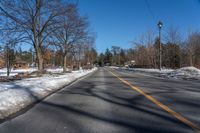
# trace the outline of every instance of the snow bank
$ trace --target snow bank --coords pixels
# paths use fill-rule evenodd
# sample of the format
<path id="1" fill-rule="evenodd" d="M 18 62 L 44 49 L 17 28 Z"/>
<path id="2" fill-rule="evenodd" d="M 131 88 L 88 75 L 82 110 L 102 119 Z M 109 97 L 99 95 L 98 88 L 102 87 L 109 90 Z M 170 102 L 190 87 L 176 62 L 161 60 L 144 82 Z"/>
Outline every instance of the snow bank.
<path id="1" fill-rule="evenodd" d="M 173 71 L 173 69 L 161 69 L 161 71 L 158 69 L 150 69 L 136 68 L 126 68 L 133 71 L 147 72 L 152 73 L 168 73 Z"/>
<path id="2" fill-rule="evenodd" d="M 10 76 L 14 76 L 18 74 L 19 73 L 27 73 L 25 72 L 30 73 L 31 73 L 38 70 L 36 69 L 38 68 L 30 68 L 26 69 L 14 69 L 16 70 L 12 69 L 10 75 Z M 63 71 L 63 69 L 61 68 L 57 68 L 53 69 L 45 69 L 49 72 L 54 73 L 62 73 Z M 1 69 L 0 70 L 0 76 L 7 76 L 7 69 L 5 68 Z"/>
<path id="3" fill-rule="evenodd" d="M 119 69 L 121 67 L 113 66 L 109 66 L 110 68 L 115 69 Z"/>
<path id="4" fill-rule="evenodd" d="M 14 76 L 18 74 L 19 73 L 23 73 L 27 72 L 30 73 L 34 71 L 38 71 L 37 70 L 36 68 L 31 68 L 27 69 L 19 69 L 13 70 L 12 68 L 10 75 L 10 76 Z M 0 76 L 7 76 L 7 69 L 5 68 L 1 69 L 0 70 Z"/>
<path id="5" fill-rule="evenodd" d="M 0 83 L 0 119 L 7 117 L 12 114 L 15 113 L 23 108 L 40 99 L 41 99 L 57 90 L 65 86 L 79 78 L 84 76 L 96 70 L 98 68 L 95 68 L 91 70 L 84 70 L 76 71 L 62 75 L 44 75 L 43 77 L 35 78 L 24 79 L 19 81 L 12 82 L 8 82 Z"/>
<path id="6" fill-rule="evenodd" d="M 114 66 L 110 67 L 114 69 L 119 69 L 133 71 L 143 72 L 154 73 L 168 73 L 173 71 L 173 69 L 162 69 L 161 71 L 158 69 L 152 69 L 138 68 L 133 68 L 119 67 L 112 67 Z"/>
<path id="7" fill-rule="evenodd" d="M 117 67 L 112 67 L 110 68 L 121 70 L 125 70 L 139 72 L 143 72 L 153 74 L 155 76 L 170 78 L 179 79 L 200 79 L 200 70 L 194 67 L 184 67 L 179 69 L 173 70 L 175 69 L 162 69 L 161 71 L 158 69 L 151 69 L 137 68 L 133 68 Z"/>
<path id="8" fill-rule="evenodd" d="M 200 79 L 200 70 L 194 67 L 185 67 L 178 69 L 171 72 L 166 75 L 167 77 L 172 78 L 181 79 L 179 78 L 184 79 Z"/>

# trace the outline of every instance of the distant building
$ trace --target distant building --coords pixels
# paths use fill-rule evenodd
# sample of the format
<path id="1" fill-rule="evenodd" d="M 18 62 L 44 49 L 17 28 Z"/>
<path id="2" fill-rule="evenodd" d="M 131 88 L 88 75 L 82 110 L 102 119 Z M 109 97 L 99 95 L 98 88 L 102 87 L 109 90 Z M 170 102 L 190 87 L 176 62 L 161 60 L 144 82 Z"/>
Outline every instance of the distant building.
<path id="1" fill-rule="evenodd" d="M 29 67 L 29 63 L 25 61 L 23 61 L 19 59 L 17 59 L 14 66 L 14 69 L 28 69 Z"/>
<path id="2" fill-rule="evenodd" d="M 5 66 L 5 60 L 4 62 L 1 58 L 0 61 L 0 68 L 6 67 Z"/>
<path id="3" fill-rule="evenodd" d="M 4 59 L 4 55 L 0 50 L 0 68 L 1 68 L 5 67 L 5 63 L 6 64 Z"/>
<path id="4" fill-rule="evenodd" d="M 136 60 L 133 60 L 125 62 L 125 67 L 132 67 L 136 64 L 135 61 Z"/>

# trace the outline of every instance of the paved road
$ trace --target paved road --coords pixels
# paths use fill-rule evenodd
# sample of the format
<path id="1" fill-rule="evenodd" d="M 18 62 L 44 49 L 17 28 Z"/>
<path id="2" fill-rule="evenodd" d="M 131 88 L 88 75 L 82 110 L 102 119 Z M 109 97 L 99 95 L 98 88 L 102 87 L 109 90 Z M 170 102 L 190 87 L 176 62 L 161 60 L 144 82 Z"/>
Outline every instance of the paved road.
<path id="1" fill-rule="evenodd" d="M 49 97 L 36 105 L 26 112 L 10 120 L 0 124 L 0 133 L 77 133 L 130 133 L 135 133 L 139 132 L 150 133 L 150 132 L 154 133 L 158 132 L 165 133 L 177 132 L 178 133 L 191 133 L 195 132 L 191 127 L 175 118 L 175 117 L 162 109 L 129 86 L 123 83 L 108 71 L 111 71 L 119 76 L 133 85 L 138 87 L 164 104 L 168 106 L 182 116 L 189 120 L 197 126 L 200 126 L 200 83 L 197 81 L 184 81 L 164 79 L 160 79 L 143 75 L 139 73 L 129 73 L 112 70 L 108 68 L 100 68 L 99 70 L 86 78 L 65 88 Z"/>

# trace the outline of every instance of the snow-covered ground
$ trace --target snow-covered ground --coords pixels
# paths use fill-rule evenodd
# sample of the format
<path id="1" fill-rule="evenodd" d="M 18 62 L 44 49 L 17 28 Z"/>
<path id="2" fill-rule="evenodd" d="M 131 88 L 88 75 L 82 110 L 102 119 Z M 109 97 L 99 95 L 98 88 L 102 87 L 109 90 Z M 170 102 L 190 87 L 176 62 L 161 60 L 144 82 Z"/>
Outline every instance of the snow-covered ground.
<path id="1" fill-rule="evenodd" d="M 174 71 L 173 69 L 162 69 L 161 71 L 158 69 L 152 69 L 138 68 L 131 68 L 121 67 L 111 66 L 111 68 L 115 69 L 119 69 L 133 71 L 142 72 L 155 73 L 168 73 Z"/>
<path id="2" fill-rule="evenodd" d="M 14 76 L 18 74 L 18 73 L 22 73 L 26 72 L 30 73 L 37 70 L 37 68 L 31 68 L 27 69 L 19 69 L 13 70 L 12 68 L 10 75 L 10 76 Z M 0 70 L 0 76 L 7 76 L 7 69 L 5 68 L 1 69 Z"/>
<path id="3" fill-rule="evenodd" d="M 156 76 L 160 76 L 168 78 L 181 79 L 200 79 L 200 69 L 198 69 L 194 67 L 185 67 L 178 69 L 162 69 L 161 71 L 158 69 L 151 69 L 137 68 L 133 68 L 117 67 L 112 67 L 110 68 L 119 69 L 131 71 L 141 72 L 153 74 Z"/>
<path id="4" fill-rule="evenodd" d="M 173 69 L 162 69 L 161 71 L 158 69 L 150 69 L 136 68 L 126 68 L 131 70 L 134 71 L 146 72 L 153 73 L 168 73 L 174 71 Z"/>
<path id="5" fill-rule="evenodd" d="M 198 69 L 194 67 L 184 67 L 173 71 L 166 74 L 167 77 L 172 78 L 181 79 L 179 78 L 184 79 L 200 79 L 200 69 Z"/>
<path id="6" fill-rule="evenodd" d="M 38 70 L 36 69 L 38 68 L 31 68 L 27 69 L 15 69 L 17 70 L 12 69 L 10 75 L 10 76 L 14 76 L 18 74 L 19 73 L 27 73 L 25 72 L 30 73 L 31 73 Z M 55 69 L 45 69 L 49 72 L 54 73 L 62 73 L 63 69 L 61 68 L 57 68 Z M 1 69 L 0 70 L 0 76 L 7 76 L 7 69 L 5 68 Z"/>
<path id="7" fill-rule="evenodd" d="M 98 68 L 95 68 L 91 70 L 86 70 L 74 71 L 71 73 L 67 73 L 62 75 L 54 74 L 49 75 L 47 74 L 42 77 L 34 78 L 29 78 L 16 81 L 12 82 L 1 82 L 0 85 L 0 119 L 2 119 L 16 112 L 38 100 L 41 99 L 55 91 L 65 86 L 79 78 L 84 76 L 96 70 Z M 21 72 L 25 70 L 17 70 Z M 27 70 L 29 73 L 30 71 Z M 55 73 L 55 70 L 51 70 L 54 71 Z"/>

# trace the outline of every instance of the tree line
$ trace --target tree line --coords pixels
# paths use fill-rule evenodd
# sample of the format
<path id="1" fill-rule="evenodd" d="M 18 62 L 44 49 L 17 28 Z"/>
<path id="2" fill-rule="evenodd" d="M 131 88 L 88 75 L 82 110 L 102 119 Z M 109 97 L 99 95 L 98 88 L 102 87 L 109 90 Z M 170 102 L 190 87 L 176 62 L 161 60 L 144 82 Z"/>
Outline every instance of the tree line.
<path id="1" fill-rule="evenodd" d="M 146 33 L 140 36 L 139 41 L 132 41 L 131 43 L 133 47 L 128 49 L 123 49 L 117 46 L 112 46 L 111 49 L 106 49 L 106 51 L 98 56 L 98 64 L 101 65 L 114 65 L 123 66 L 127 64 L 130 64 L 131 61 L 134 61 L 134 64 L 132 64 L 132 67 L 155 68 L 159 68 L 159 39 L 156 34 L 151 31 L 147 31 Z M 161 50 L 162 56 L 162 67 L 165 68 L 170 68 L 174 69 L 187 66 L 194 66 L 198 68 L 200 68 L 200 32 L 189 32 L 185 40 L 183 40 L 179 31 L 177 28 L 172 26 L 166 33 L 162 35 L 163 37 L 161 42 L 162 52 Z"/>
<path id="2" fill-rule="evenodd" d="M 37 66 L 39 71 L 44 71 L 45 66 L 52 65 L 56 66 L 59 65 L 63 67 L 63 72 L 66 72 L 68 64 L 73 67 L 75 62 L 79 62 L 79 66 L 87 64 L 93 64 L 94 60 L 97 55 L 94 44 L 95 44 L 95 35 L 90 29 L 88 18 L 85 16 L 79 14 L 77 3 L 70 2 L 61 0 L 8 0 L 0 2 L 0 20 L 1 48 L 1 54 L 3 50 L 5 55 L 10 49 L 14 50 L 16 56 L 17 49 L 16 51 L 17 46 L 22 45 L 27 45 L 33 47 L 32 51 L 35 56 L 34 60 L 37 62 Z M 30 53 L 30 50 L 25 52 Z"/>

